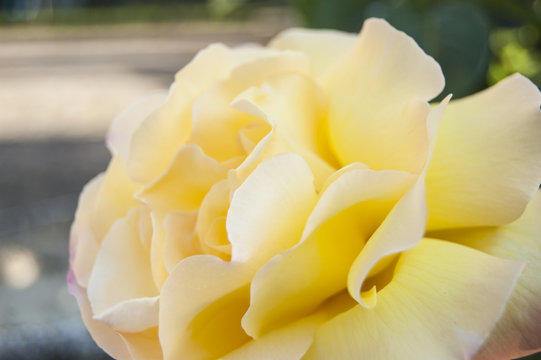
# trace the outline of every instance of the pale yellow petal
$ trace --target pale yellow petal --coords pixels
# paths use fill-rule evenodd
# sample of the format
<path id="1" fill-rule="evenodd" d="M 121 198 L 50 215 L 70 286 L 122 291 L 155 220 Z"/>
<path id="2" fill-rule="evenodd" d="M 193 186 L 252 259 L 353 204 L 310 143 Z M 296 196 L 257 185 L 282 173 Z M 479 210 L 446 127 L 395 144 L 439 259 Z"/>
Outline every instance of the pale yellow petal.
<path id="1" fill-rule="evenodd" d="M 259 86 L 267 79 L 277 75 L 290 73 L 307 74 L 310 70 L 308 59 L 300 53 L 290 52 L 276 52 L 271 55 L 241 64 L 233 70 L 230 78 L 211 87 L 195 101 L 193 109 L 193 127 L 189 142 L 199 144 L 205 153 L 219 161 L 242 155 L 243 149 L 238 138 L 239 130 L 253 123 L 261 123 L 262 121 L 254 117 L 248 112 L 243 112 L 230 104 L 239 93 L 253 86 Z"/>
<path id="2" fill-rule="evenodd" d="M 196 222 L 198 215 L 197 211 L 175 211 L 167 214 L 163 223 L 165 239 L 163 246 L 163 258 L 164 264 L 168 272 L 171 272 L 176 265 L 184 258 L 190 256 L 201 253 L 199 245 L 194 239 Z"/>
<path id="3" fill-rule="evenodd" d="M 167 167 L 180 147 L 185 144 L 192 131 L 192 107 L 195 100 L 210 87 L 219 82 L 227 79 L 233 69 L 245 63 L 255 61 L 260 58 L 276 55 L 274 51 L 265 48 L 255 47 L 240 49 L 231 49 L 221 44 L 211 44 L 196 55 L 192 61 L 177 73 L 166 103 L 142 122 L 138 129 L 134 132 L 130 146 L 130 156 L 128 160 L 128 170 L 131 177 L 142 183 L 150 182 L 162 173 Z"/>
<path id="4" fill-rule="evenodd" d="M 247 308 L 249 299 L 248 289 L 246 285 L 250 281 L 251 273 L 250 269 L 240 263 L 227 263 L 217 257 L 208 255 L 198 255 L 183 259 L 172 272 L 162 288 L 160 304 L 159 335 L 164 353 L 164 359 L 205 359 L 216 358 L 233 350 L 244 343 L 249 339 L 240 326 L 240 318 Z"/>
<path id="5" fill-rule="evenodd" d="M 427 141 L 426 118 L 429 108 L 426 102 L 436 96 L 443 89 L 444 81 L 439 65 L 421 50 L 411 37 L 393 28 L 382 19 L 370 19 L 365 21 L 357 42 L 351 51 L 334 64 L 321 81 L 324 90 L 329 98 L 329 111 L 328 120 L 330 142 L 336 156 L 342 165 L 361 162 L 376 170 L 392 169 L 419 173 L 426 161 Z"/>
<path id="6" fill-rule="evenodd" d="M 539 190 L 520 218 L 511 224 L 500 227 L 476 228 L 433 233 L 443 239 L 449 239 L 499 257 L 526 262 L 527 264 L 514 290 L 504 313 L 482 350 L 476 359 L 487 360 L 518 358 L 541 350 L 541 286 L 541 192 Z"/>
<path id="7" fill-rule="evenodd" d="M 96 177 L 87 184 L 80 195 L 74 221 L 71 228 L 70 237 L 70 267 L 73 271 L 76 280 L 79 285 L 86 288 L 88 285 L 88 280 L 90 276 L 99 247 L 92 225 L 92 217 L 97 197 L 103 182 L 104 175 L 102 174 Z"/>
<path id="8" fill-rule="evenodd" d="M 322 325 L 316 334 L 314 342 L 304 359 L 395 359 L 414 360 L 423 359 L 454 360 L 471 359 L 477 351 L 502 313 L 515 282 L 523 268 L 522 264 L 493 257 L 472 249 L 445 241 L 425 239 L 416 247 L 402 254 L 390 283 L 379 292 L 377 306 L 371 310 L 357 305 Z"/>
<path id="9" fill-rule="evenodd" d="M 140 204 L 135 200 L 134 195 L 138 190 L 140 186 L 132 181 L 127 175 L 125 167 L 117 157 L 113 157 L 109 164 L 98 195 L 93 213 L 92 225 L 95 233 L 97 242 L 100 243 L 109 230 L 113 223 L 127 214 L 128 210 Z"/>
<path id="10" fill-rule="evenodd" d="M 152 278 L 156 287 L 160 290 L 169 275 L 169 271 L 166 267 L 165 256 L 164 252 L 166 239 L 166 234 L 164 226 L 165 216 L 162 212 L 150 212 L 153 231 L 152 236 L 150 250 L 150 266 Z"/>
<path id="11" fill-rule="evenodd" d="M 202 246 L 206 249 L 205 253 L 212 254 L 217 256 L 227 261 L 231 260 L 232 246 L 229 242 L 227 234 L 226 225 L 226 216 L 222 216 L 214 219 L 209 229 L 206 233 L 204 237 L 201 241 Z"/>
<path id="12" fill-rule="evenodd" d="M 226 360 L 251 360 L 255 359 L 260 360 L 299 360 L 308 349 L 312 343 L 316 329 L 328 318 L 323 314 L 317 314 L 307 317 L 257 338 L 248 342 L 220 359 Z"/>
<path id="13" fill-rule="evenodd" d="M 303 159 L 293 153 L 286 153 L 268 159 L 261 163 L 248 177 L 233 195 L 227 216 L 226 228 L 232 246 L 232 261 L 256 263 L 267 260 L 276 254 L 294 245 L 300 241 L 301 234 L 306 220 L 316 202 L 316 194 L 313 183 L 313 175 Z"/>
<path id="14" fill-rule="evenodd" d="M 280 50 L 292 50 L 301 51 L 309 57 L 313 65 L 315 76 L 319 76 L 325 73 L 329 66 L 353 47 L 358 35 L 334 30 L 320 30 L 312 29 L 292 28 L 282 32 L 270 41 L 269 47 Z"/>
<path id="15" fill-rule="evenodd" d="M 129 352 L 132 360 L 159 360 L 163 358 L 162 352 L 158 337 L 158 328 L 154 327 L 143 332 L 135 333 L 121 333 L 120 335 L 123 340 L 124 341 Z"/>
<path id="16" fill-rule="evenodd" d="M 228 180 L 223 180 L 214 184 L 203 200 L 200 207 L 197 219 L 196 226 L 197 233 L 200 238 L 204 238 L 206 234 L 209 230 L 213 221 L 218 217 L 226 216 L 230 202 L 230 189 Z"/>
<path id="17" fill-rule="evenodd" d="M 112 154 L 119 157 L 125 165 L 130 155 L 131 140 L 134 133 L 145 119 L 161 106 L 167 101 L 167 90 L 156 90 L 143 97 L 122 111 L 113 121 L 107 134 L 106 142 L 108 147 Z"/>
<path id="18" fill-rule="evenodd" d="M 230 49 L 220 44 L 213 44 L 198 53 L 191 62 L 178 72 L 166 103 L 159 109 L 145 119 L 134 133 L 130 145 L 130 155 L 128 159 L 128 170 L 131 177 L 142 183 L 148 183 L 165 170 L 177 151 L 190 135 L 191 127 L 191 107 L 194 99 L 215 82 L 226 78 L 230 71 L 231 64 L 230 59 Z"/>
<path id="19" fill-rule="evenodd" d="M 223 161 L 243 154 L 243 150 L 237 136 L 241 128 L 257 120 L 245 113 L 239 111 L 230 104 L 236 93 L 240 90 L 238 85 L 232 78 L 232 80 L 218 84 L 212 87 L 200 96 L 195 102 L 193 108 L 193 127 L 189 142 L 199 145 L 207 155 L 219 161 Z"/>
<path id="20" fill-rule="evenodd" d="M 94 319 L 102 322 L 112 328 L 119 331 L 134 333 L 140 332 L 158 325 L 159 303 L 159 296 L 149 297 L 126 300 L 110 307 L 101 313 L 94 316 Z"/>
<path id="21" fill-rule="evenodd" d="M 427 174 L 427 197 L 429 212 L 429 229 L 471 226 L 489 226 L 506 224 L 518 218 L 537 189 L 541 181 L 541 92 L 532 82 L 520 75 L 516 74 L 505 79 L 496 85 L 480 93 L 450 103 L 445 113 L 434 151 L 430 168 Z"/>
<path id="22" fill-rule="evenodd" d="M 252 336 L 257 337 L 273 329 L 293 321 L 313 311 L 329 297 L 345 288 L 348 269 L 370 235 L 378 226 L 398 199 L 406 192 L 412 181 L 412 175 L 396 171 L 353 170 L 345 173 L 329 186 L 322 196 L 307 222 L 303 237 L 303 242 L 273 258 L 258 271 L 251 284 L 251 301 L 249 310 L 243 318 L 243 328 Z"/>
<path id="23" fill-rule="evenodd" d="M 326 112 L 326 102 L 319 88 L 308 78 L 296 73 L 275 75 L 269 78 L 258 88 L 252 87 L 237 96 L 233 103 L 234 107 L 256 118 L 261 119 L 272 127 L 270 134 L 280 142 L 286 150 L 294 152 L 302 156 L 307 162 L 316 178 L 316 188 L 320 189 L 325 180 L 336 170 L 337 163 L 328 146 L 327 133 L 325 118 Z M 275 146 L 274 152 L 281 149 Z M 272 152 L 267 149 L 266 154 Z"/>
<path id="24" fill-rule="evenodd" d="M 92 308 L 93 314 L 97 316 L 114 306 L 127 300 L 157 296 L 158 292 L 155 286 L 150 269 L 150 254 L 140 241 L 138 227 L 140 208 L 133 208 L 125 218 L 119 220 L 114 224 L 104 240 L 96 258 L 93 270 L 90 276 L 88 287 L 88 295 Z"/>
<path id="25" fill-rule="evenodd" d="M 347 286 L 351 295 L 358 303 L 367 308 L 375 307 L 376 303 L 375 289 L 370 289 L 362 293 L 363 285 L 367 278 L 380 268 L 376 267 L 380 261 L 390 261 L 390 256 L 411 248 L 417 244 L 423 236 L 426 222 L 425 187 L 424 178 L 422 174 L 407 193 L 399 200 L 385 219 L 368 241 L 351 266 L 347 279 Z"/>
<path id="26" fill-rule="evenodd" d="M 137 194 L 137 198 L 149 205 L 152 210 L 162 213 L 177 210 L 194 210 L 198 209 L 204 197 L 213 184 L 223 179 L 227 176 L 228 166 L 218 162 L 204 153 L 198 145 L 190 144 L 182 147 L 177 153 L 166 171 L 158 178 Z"/>
<path id="27" fill-rule="evenodd" d="M 450 99 L 449 95 L 439 104 L 431 109 L 428 115 L 426 124 L 428 144 L 427 154 L 428 158 L 421 173 L 415 183 L 404 197 L 400 199 L 384 221 L 370 239 L 351 267 L 348 277 L 348 289 L 353 298 L 357 300 L 361 305 L 369 308 L 375 306 L 377 299 L 377 289 L 374 287 L 367 289 L 362 288 L 366 280 L 386 268 L 395 259 L 395 255 L 416 245 L 420 240 L 425 232 L 426 214 L 425 178 L 436 136 L 444 112 Z"/>
<path id="28" fill-rule="evenodd" d="M 105 352 L 115 359 L 122 360 L 132 360 L 128 350 L 119 333 L 100 321 L 94 320 L 89 300 L 88 300 L 86 292 L 83 288 L 78 288 L 74 294 L 77 300 L 82 319 L 84 324 L 91 336 L 98 346 L 102 348 Z"/>

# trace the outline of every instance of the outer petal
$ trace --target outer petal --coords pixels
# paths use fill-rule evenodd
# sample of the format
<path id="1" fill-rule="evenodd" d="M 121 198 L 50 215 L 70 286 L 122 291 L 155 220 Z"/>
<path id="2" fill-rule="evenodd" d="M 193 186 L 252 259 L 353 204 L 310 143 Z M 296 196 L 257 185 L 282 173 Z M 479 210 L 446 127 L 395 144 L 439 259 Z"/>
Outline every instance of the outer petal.
<path id="1" fill-rule="evenodd" d="M 112 154 L 118 156 L 125 165 L 130 155 L 131 140 L 134 133 L 144 120 L 167 101 L 167 91 L 163 90 L 157 90 L 143 97 L 136 102 L 132 104 L 118 115 L 114 120 L 107 134 L 107 138 L 106 143 Z"/>
<path id="2" fill-rule="evenodd" d="M 157 360 L 163 358 L 161 347 L 158 340 L 158 328 L 154 327 L 143 332 L 132 334 L 134 333 L 122 333 L 121 336 L 124 341 L 129 352 L 132 360 Z"/>
<path id="3" fill-rule="evenodd" d="M 444 80 L 439 66 L 432 58 L 425 54 L 411 38 L 393 28 L 383 20 L 369 19 L 364 24 L 355 47 L 345 56 L 333 65 L 321 82 L 330 100 L 328 117 L 330 142 L 342 166 L 355 162 L 361 162 L 376 170 L 391 169 L 419 172 L 425 164 L 427 148 L 426 117 L 429 109 L 425 102 L 435 97 L 443 88 Z"/>
<path id="4" fill-rule="evenodd" d="M 471 358 L 477 351 L 502 313 L 512 289 L 522 269 L 522 264 L 496 258 L 466 247 L 443 241 L 425 239 L 415 248 L 401 255 L 391 282 L 380 292 L 378 304 L 374 309 L 366 309 L 359 305 L 339 315 L 319 328 L 313 345 L 304 359 L 418 359 L 459 360 Z"/>
<path id="5" fill-rule="evenodd" d="M 85 325 L 93 339 L 105 352 L 115 359 L 124 360 L 131 359 L 129 352 L 119 333 L 114 330 L 105 324 L 99 321 L 93 319 L 91 307 L 85 290 L 78 287 L 74 294 L 76 298 L 81 314 L 82 319 Z"/>
<path id="6" fill-rule="evenodd" d="M 519 279 L 506 308 L 504 314 L 476 359 L 489 360 L 517 358 L 541 350 L 541 287 L 541 192 L 539 190 L 520 218 L 516 221 L 508 225 L 496 228 L 483 228 L 442 232 L 438 233 L 442 238 L 460 242 L 460 243 L 499 257 L 527 262 L 527 266 Z"/>
<path id="7" fill-rule="evenodd" d="M 158 307 L 155 300 L 145 298 L 154 297 L 158 295 L 150 270 L 150 259 L 148 246 L 145 247 L 140 239 L 139 231 L 139 224 L 140 208 L 133 208 L 125 218 L 116 222 L 104 240 L 96 259 L 92 273 L 89 280 L 88 295 L 95 318 L 99 319 L 120 330 L 136 332 L 157 325 Z M 138 313 L 142 316 L 141 323 L 137 317 L 130 317 L 130 313 Z"/>
<path id="8" fill-rule="evenodd" d="M 503 225 L 518 218 L 537 189 L 541 180 L 541 113 L 541 93 L 535 85 L 521 75 L 516 74 L 503 80 L 496 85 L 478 94 L 450 103 L 445 113 L 427 176 L 427 197 L 429 212 L 429 229 L 475 226 Z"/>
<path id="9" fill-rule="evenodd" d="M 117 157 L 113 157 L 110 162 L 108 167 L 93 210 L 92 224 L 98 244 L 101 242 L 113 223 L 126 215 L 129 209 L 140 204 L 134 198 L 134 194 L 141 187 L 129 178 L 122 162 Z"/>
<path id="10" fill-rule="evenodd" d="M 230 70 L 230 50 L 221 44 L 213 44 L 197 54 L 194 59 L 177 74 L 167 102 L 158 110 L 144 120 L 134 133 L 130 145 L 130 155 L 128 159 L 128 169 L 130 176 L 140 182 L 145 183 L 150 181 L 161 173 L 167 166 L 178 149 L 186 140 L 190 134 L 191 126 L 191 104 L 195 98 L 213 83 L 226 77 Z"/>
<path id="11" fill-rule="evenodd" d="M 76 281 L 80 286 L 87 287 L 89 278 L 94 264 L 95 258 L 99 250 L 99 243 L 96 238 L 92 225 L 92 216 L 98 194 L 103 182 L 104 175 L 102 174 L 90 181 L 84 188 L 80 196 L 74 222 L 71 229 L 70 240 L 70 266 L 75 276 Z"/>
<path id="12" fill-rule="evenodd" d="M 357 39 L 357 35 L 339 31 L 331 30 L 314 30 L 308 29 L 294 28 L 283 31 L 279 34 L 269 43 L 269 47 L 280 50 L 294 50 L 301 51 L 309 57 L 313 66 L 315 75 L 319 76 L 325 73 L 329 66 L 353 47 Z"/>
<path id="13" fill-rule="evenodd" d="M 148 297 L 126 300 L 112 306 L 101 313 L 94 315 L 94 319 L 100 321 L 114 329 L 120 331 L 134 333 L 143 331 L 158 325 L 159 301 L 159 296 Z"/>

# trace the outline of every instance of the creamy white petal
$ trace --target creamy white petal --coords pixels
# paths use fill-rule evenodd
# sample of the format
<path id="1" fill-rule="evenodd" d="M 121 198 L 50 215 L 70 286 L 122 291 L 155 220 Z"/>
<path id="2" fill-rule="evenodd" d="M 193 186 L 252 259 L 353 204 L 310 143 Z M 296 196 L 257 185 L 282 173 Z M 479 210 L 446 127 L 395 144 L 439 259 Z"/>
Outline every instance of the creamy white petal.
<path id="1" fill-rule="evenodd" d="M 126 217 L 117 221 L 106 236 L 98 253 L 88 284 L 88 295 L 92 308 L 93 314 L 98 316 L 110 308 L 124 301 L 140 298 L 153 297 L 158 295 L 158 291 L 153 281 L 150 266 L 150 255 L 148 249 L 143 246 L 139 238 L 138 224 L 140 213 L 139 207 L 130 210 Z"/>

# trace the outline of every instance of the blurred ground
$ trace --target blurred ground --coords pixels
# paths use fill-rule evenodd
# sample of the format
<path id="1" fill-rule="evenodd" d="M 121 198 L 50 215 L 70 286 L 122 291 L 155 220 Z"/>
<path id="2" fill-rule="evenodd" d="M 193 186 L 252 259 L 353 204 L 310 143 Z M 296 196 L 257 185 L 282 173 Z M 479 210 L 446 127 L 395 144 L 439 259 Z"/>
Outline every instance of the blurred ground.
<path id="1" fill-rule="evenodd" d="M 154 89 L 168 87 L 176 71 L 189 61 L 195 52 L 209 43 L 219 41 L 232 45 L 248 42 L 264 43 L 279 30 L 291 26 L 294 21 L 285 9 L 268 9 L 249 21 L 207 24 L 197 23 L 57 28 L 41 27 L 0 29 L 0 359 L 94 359 L 107 358 L 91 341 L 80 320 L 75 300 L 66 292 L 65 275 L 68 265 L 68 234 L 79 192 L 87 181 L 105 168 L 110 158 L 102 140 L 108 125 L 117 113 L 139 97 Z"/>

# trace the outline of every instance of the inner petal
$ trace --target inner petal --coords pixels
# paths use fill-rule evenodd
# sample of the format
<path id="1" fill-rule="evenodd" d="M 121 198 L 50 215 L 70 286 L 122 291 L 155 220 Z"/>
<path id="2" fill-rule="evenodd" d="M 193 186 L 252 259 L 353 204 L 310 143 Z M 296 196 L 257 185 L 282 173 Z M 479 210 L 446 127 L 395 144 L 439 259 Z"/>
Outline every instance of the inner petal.
<path id="1" fill-rule="evenodd" d="M 371 170 L 363 169 L 348 171 L 327 187 L 307 222 L 301 243 L 275 257 L 259 270 L 252 282 L 250 307 L 243 319 L 243 326 L 249 335 L 255 337 L 310 313 L 329 297 L 345 288 L 348 271 L 370 235 L 379 225 L 392 207 L 412 183 L 412 175 L 396 171 L 375 172 Z"/>

